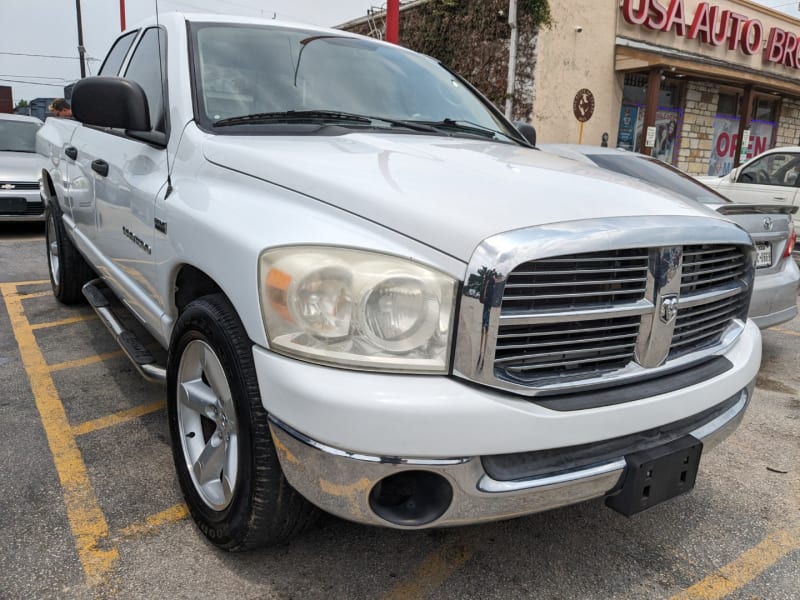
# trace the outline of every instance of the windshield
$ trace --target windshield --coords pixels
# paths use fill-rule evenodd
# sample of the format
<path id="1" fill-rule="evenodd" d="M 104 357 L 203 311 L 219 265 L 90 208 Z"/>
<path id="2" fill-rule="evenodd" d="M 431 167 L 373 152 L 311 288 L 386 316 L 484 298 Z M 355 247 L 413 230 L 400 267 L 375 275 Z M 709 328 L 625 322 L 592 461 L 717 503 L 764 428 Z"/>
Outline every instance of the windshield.
<path id="1" fill-rule="evenodd" d="M 0 151 L 7 151 L 35 153 L 35 135 L 40 126 L 40 123 L 22 121 L 0 120 Z"/>
<path id="2" fill-rule="evenodd" d="M 644 181 L 682 195 L 696 201 L 707 204 L 730 203 L 728 199 L 672 166 L 655 159 L 642 156 L 626 155 L 595 154 L 586 156 L 600 167 Z"/>
<path id="3" fill-rule="evenodd" d="M 349 128 L 402 128 L 404 123 L 442 125 L 441 129 L 426 127 L 408 128 L 419 133 L 439 133 L 487 136 L 508 141 L 508 136 L 519 137 L 455 76 L 432 59 L 396 47 L 342 34 L 332 34 L 277 27 L 213 24 L 193 24 L 195 82 L 199 116 L 203 125 L 215 127 L 215 133 L 225 133 L 223 125 L 268 127 L 279 123 L 284 132 L 288 123 L 297 126 L 298 122 L 337 125 Z M 371 117 L 366 121 L 348 117 Z"/>

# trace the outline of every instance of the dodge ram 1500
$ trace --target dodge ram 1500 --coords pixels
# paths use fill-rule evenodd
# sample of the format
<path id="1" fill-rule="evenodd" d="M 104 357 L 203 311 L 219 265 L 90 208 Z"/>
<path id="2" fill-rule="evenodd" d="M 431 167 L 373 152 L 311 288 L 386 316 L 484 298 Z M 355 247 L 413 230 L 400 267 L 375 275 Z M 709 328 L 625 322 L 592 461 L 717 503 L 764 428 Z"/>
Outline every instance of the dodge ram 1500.
<path id="1" fill-rule="evenodd" d="M 614 174 L 542 153 L 466 81 L 433 59 L 396 46 L 340 31 L 251 19 L 171 13 L 121 34 L 96 76 L 76 83 L 72 100 L 75 121 L 49 119 L 38 135 L 39 150 L 50 158 L 43 176 L 48 257 L 53 293 L 64 304 L 88 300 L 144 376 L 166 383 L 169 427 L 178 478 L 193 518 L 212 543 L 236 551 L 284 539 L 311 523 L 318 508 L 361 523 L 411 529 L 505 519 L 599 497 L 623 514 L 633 514 L 692 488 L 701 455 L 738 425 L 750 400 L 761 357 L 760 333 L 747 316 L 754 273 L 753 243 L 744 231 L 710 211 Z M 147 344 L 125 325 L 129 311 L 167 352 L 166 362 L 156 362 Z"/>

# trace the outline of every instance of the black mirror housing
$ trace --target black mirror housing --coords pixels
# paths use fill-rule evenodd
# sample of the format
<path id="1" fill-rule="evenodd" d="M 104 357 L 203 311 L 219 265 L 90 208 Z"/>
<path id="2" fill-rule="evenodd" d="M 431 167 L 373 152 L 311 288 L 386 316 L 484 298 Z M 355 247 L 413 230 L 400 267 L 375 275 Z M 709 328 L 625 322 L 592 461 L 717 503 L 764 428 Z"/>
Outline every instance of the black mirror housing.
<path id="1" fill-rule="evenodd" d="M 536 131 L 534 127 L 529 123 L 522 121 L 514 121 L 514 125 L 520 133 L 531 145 L 536 146 Z"/>
<path id="2" fill-rule="evenodd" d="M 115 77 L 90 77 L 78 81 L 73 88 L 71 103 L 74 118 L 84 124 L 135 131 L 151 131 L 147 97 L 140 85 L 131 80 Z"/>

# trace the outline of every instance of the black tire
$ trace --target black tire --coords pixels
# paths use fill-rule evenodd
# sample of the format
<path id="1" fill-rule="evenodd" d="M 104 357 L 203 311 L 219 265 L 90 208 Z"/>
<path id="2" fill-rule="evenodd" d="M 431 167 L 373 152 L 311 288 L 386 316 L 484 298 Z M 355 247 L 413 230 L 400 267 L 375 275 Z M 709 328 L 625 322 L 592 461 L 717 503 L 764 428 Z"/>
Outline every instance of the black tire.
<path id="1" fill-rule="evenodd" d="M 300 533 L 315 521 L 319 511 L 292 488 L 282 473 L 269 429 L 266 412 L 262 404 L 252 356 L 252 345 L 233 307 L 223 294 L 214 294 L 197 299 L 187 306 L 177 321 L 170 345 L 167 371 L 169 423 L 174 461 L 180 485 L 191 514 L 200 529 L 213 544 L 229 551 L 242 551 L 276 543 Z M 209 468 L 209 475 L 188 466 L 198 464 L 197 453 L 201 446 L 206 453 L 217 434 L 217 444 L 212 451 L 223 445 L 224 462 L 212 463 L 220 469 L 218 480 L 215 468 Z M 200 404 L 189 401 L 188 386 L 199 385 L 197 399 L 203 399 Z M 237 443 L 219 441 L 235 429 Z M 224 383 L 230 396 L 216 393 L 222 387 L 220 374 L 224 375 Z M 236 471 L 233 485 L 225 485 L 232 471 Z M 207 404 L 209 391 L 217 405 Z M 212 416 L 208 406 L 214 406 Z"/>
<path id="2" fill-rule="evenodd" d="M 47 203 L 45 211 L 45 219 L 46 247 L 50 280 L 54 296 L 61 302 L 65 304 L 76 304 L 84 301 L 82 290 L 83 285 L 94 277 L 94 272 L 74 245 L 67 234 L 62 221 L 60 209 L 57 204 L 55 198 Z"/>

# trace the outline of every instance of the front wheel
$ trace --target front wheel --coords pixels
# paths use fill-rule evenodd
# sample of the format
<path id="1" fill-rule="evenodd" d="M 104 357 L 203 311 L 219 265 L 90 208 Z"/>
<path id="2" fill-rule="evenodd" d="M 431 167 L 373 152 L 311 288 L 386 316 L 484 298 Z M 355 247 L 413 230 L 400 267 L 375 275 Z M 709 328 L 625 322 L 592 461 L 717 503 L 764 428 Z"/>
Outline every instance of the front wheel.
<path id="1" fill-rule="evenodd" d="M 188 305 L 176 324 L 170 348 L 167 372 L 168 390 L 168 412 L 173 454 L 179 482 L 191 514 L 201 530 L 213 544 L 232 551 L 246 550 L 280 541 L 300 532 L 314 521 L 318 510 L 290 487 L 281 470 L 269 430 L 266 413 L 262 404 L 252 356 L 252 346 L 238 317 L 225 296 L 216 294 L 199 298 Z"/>
<path id="2" fill-rule="evenodd" d="M 45 234 L 50 280 L 54 296 L 61 302 L 65 304 L 75 304 L 83 301 L 82 286 L 93 277 L 93 271 L 67 235 L 56 200 L 47 203 L 45 214 L 46 227 Z"/>

